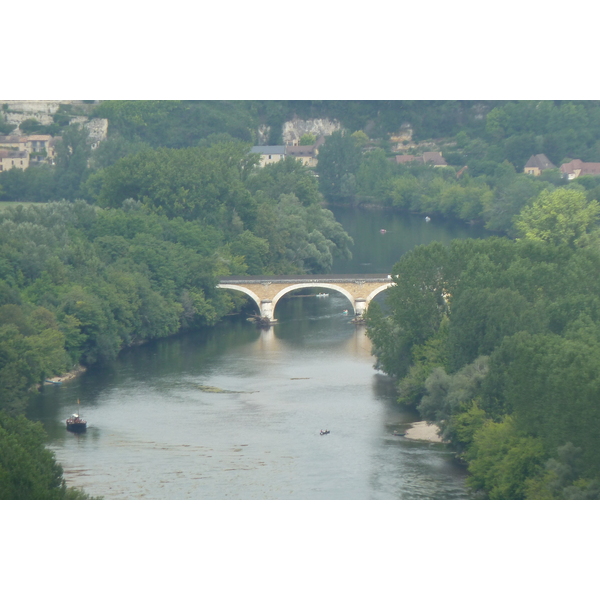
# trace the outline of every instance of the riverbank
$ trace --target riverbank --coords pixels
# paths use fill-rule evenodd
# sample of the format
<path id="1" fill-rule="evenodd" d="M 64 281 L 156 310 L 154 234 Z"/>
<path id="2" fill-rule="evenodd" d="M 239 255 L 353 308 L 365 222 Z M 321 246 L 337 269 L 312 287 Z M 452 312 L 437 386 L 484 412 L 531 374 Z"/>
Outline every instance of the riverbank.
<path id="1" fill-rule="evenodd" d="M 78 367 L 70 371 L 65 373 L 60 376 L 53 377 L 45 380 L 45 385 L 60 384 L 73 379 L 79 375 L 86 371 L 86 367 L 79 365 Z"/>
<path id="2" fill-rule="evenodd" d="M 431 442 L 446 443 L 439 434 L 439 429 L 437 425 L 429 424 L 425 421 L 421 421 L 412 423 L 410 428 L 406 431 L 405 438 L 408 439 L 420 441 L 427 441 Z"/>

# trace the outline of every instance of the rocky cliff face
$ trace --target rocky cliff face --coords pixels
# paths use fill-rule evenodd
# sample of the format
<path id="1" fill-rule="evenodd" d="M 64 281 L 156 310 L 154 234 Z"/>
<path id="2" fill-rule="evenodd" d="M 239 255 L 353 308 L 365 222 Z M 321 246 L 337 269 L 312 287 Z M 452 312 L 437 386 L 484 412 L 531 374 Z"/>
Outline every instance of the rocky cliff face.
<path id="1" fill-rule="evenodd" d="M 21 135 L 19 127 L 24 120 L 35 119 L 43 125 L 49 125 L 53 123 L 53 115 L 59 111 L 61 105 L 73 105 L 75 112 L 83 112 L 83 115 L 70 117 L 69 124 L 81 123 L 88 129 L 91 141 L 94 147 L 107 136 L 108 124 L 108 119 L 91 119 L 84 113 L 88 113 L 92 105 L 78 101 L 69 101 L 65 100 L 55 101 L 34 100 L 24 101 L 14 101 L 0 100 L 0 110 L 6 122 L 18 126 L 11 135 Z"/>
<path id="2" fill-rule="evenodd" d="M 19 126 L 25 119 L 35 119 L 43 125 L 50 125 L 53 121 L 53 114 L 57 112 L 62 101 L 6 101 L 0 100 L 0 106 L 2 109 L 2 113 L 7 123 Z"/>
<path id="3" fill-rule="evenodd" d="M 305 120 L 299 119 L 295 119 L 284 123 L 282 133 L 283 141 L 285 145 L 292 145 L 298 142 L 302 135 L 307 134 L 313 134 L 317 139 L 320 135 L 325 136 L 331 135 L 335 131 L 341 129 L 341 125 L 338 120 L 322 119 L 311 119 Z"/>
<path id="4" fill-rule="evenodd" d="M 310 119 L 306 120 L 298 119 L 285 122 L 282 128 L 283 145 L 292 145 L 297 144 L 298 140 L 305 134 L 312 134 L 317 138 L 320 136 L 327 136 L 337 130 L 341 129 L 341 125 L 338 120 L 324 119 Z M 271 131 L 270 127 L 266 125 L 261 125 L 257 131 L 258 137 L 258 145 L 267 145 Z"/>

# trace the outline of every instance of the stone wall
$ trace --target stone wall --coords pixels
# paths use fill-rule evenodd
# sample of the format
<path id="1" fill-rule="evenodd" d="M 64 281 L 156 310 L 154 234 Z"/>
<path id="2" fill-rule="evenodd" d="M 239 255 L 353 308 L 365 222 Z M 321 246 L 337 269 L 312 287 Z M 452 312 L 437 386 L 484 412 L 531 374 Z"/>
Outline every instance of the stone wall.
<path id="1" fill-rule="evenodd" d="M 49 125 L 53 123 L 53 114 L 57 112 L 61 102 L 57 101 L 12 101 L 0 100 L 0 107 L 5 120 L 8 123 L 19 127 L 22 122 L 27 119 L 35 119 L 43 125 Z M 18 135 L 19 131 L 12 134 Z"/>

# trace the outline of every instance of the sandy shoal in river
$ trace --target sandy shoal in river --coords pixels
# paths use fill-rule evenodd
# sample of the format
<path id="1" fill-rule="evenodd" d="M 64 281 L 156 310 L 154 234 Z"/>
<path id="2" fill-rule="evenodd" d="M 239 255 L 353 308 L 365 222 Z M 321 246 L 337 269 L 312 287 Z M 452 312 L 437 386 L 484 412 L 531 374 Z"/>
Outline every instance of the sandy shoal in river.
<path id="1" fill-rule="evenodd" d="M 436 442 L 443 442 L 442 438 L 440 437 L 437 425 L 429 424 L 425 421 L 421 421 L 412 423 L 410 428 L 406 430 L 405 438 L 413 440 Z"/>
<path id="2" fill-rule="evenodd" d="M 51 378 L 46 379 L 44 383 L 47 384 L 56 384 L 65 382 L 73 379 L 82 373 L 86 371 L 86 368 L 80 365 L 79 366 L 70 371 L 65 373 L 60 376 L 56 376 Z"/>

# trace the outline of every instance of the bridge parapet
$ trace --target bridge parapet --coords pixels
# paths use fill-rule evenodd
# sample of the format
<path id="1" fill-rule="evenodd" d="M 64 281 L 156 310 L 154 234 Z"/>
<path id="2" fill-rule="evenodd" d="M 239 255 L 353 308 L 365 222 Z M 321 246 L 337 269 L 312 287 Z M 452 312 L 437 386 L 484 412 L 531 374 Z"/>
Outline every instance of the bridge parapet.
<path id="1" fill-rule="evenodd" d="M 323 282 L 330 282 L 373 281 L 389 281 L 392 277 L 388 274 L 348 274 L 334 275 L 330 274 L 322 275 L 317 275 L 311 274 L 309 275 L 277 276 L 267 276 L 263 275 L 257 276 L 243 276 L 227 277 L 219 279 L 221 283 L 240 283 L 244 282 L 251 283 L 258 283 L 262 282 L 273 283 L 305 283 L 312 282 L 316 283 Z"/>

